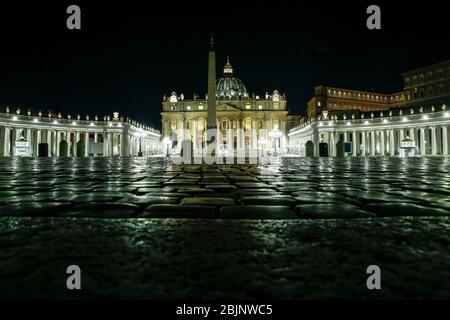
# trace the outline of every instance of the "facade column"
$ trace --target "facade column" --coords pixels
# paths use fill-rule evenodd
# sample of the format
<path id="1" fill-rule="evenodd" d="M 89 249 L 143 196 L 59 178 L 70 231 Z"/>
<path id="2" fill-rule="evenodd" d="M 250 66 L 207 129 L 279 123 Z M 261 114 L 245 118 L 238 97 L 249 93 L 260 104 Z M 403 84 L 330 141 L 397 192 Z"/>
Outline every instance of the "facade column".
<path id="1" fill-rule="evenodd" d="M 431 153 L 433 156 L 437 154 L 437 142 L 436 127 L 431 127 Z"/>
<path id="2" fill-rule="evenodd" d="M 357 139 L 357 135 L 356 131 L 353 131 L 352 134 L 352 146 L 353 156 L 356 157 L 357 155 L 357 150 L 359 149 L 359 145 Z"/>
<path id="3" fill-rule="evenodd" d="M 443 148 L 442 153 L 443 155 L 447 155 L 449 154 L 448 150 L 448 130 L 447 126 L 444 125 L 442 128 L 442 142 Z"/>
<path id="4" fill-rule="evenodd" d="M 381 156 L 385 156 L 385 134 L 384 130 L 382 130 L 379 132 L 380 136 L 380 152 Z"/>

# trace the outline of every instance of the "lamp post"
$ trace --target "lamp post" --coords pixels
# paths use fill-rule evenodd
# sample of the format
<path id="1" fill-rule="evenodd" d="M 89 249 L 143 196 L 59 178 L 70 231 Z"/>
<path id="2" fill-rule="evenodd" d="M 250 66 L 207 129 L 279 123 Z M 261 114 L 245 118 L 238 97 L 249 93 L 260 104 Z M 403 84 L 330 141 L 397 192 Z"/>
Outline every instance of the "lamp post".
<path id="1" fill-rule="evenodd" d="M 264 137 L 261 137 L 258 141 L 258 142 L 261 147 L 261 156 L 264 156 L 264 146 L 266 142 Z"/>
<path id="2" fill-rule="evenodd" d="M 277 150 L 277 141 L 280 137 L 281 136 L 281 132 L 277 129 L 275 129 L 271 131 L 269 135 L 270 135 L 270 137 L 274 139 L 275 143 L 275 150 L 274 154 L 277 155 L 278 155 Z"/>

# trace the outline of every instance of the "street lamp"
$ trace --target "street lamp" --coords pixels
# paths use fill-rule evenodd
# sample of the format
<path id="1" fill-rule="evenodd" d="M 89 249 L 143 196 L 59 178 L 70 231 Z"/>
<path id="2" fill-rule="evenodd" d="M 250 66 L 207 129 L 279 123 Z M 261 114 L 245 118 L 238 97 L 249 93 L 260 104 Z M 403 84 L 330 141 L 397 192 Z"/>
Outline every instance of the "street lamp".
<path id="1" fill-rule="evenodd" d="M 277 150 L 277 141 L 281 136 L 281 132 L 277 129 L 275 129 L 271 131 L 269 135 L 271 135 L 269 136 L 275 140 L 275 155 L 278 155 Z"/>
<path id="2" fill-rule="evenodd" d="M 169 147 L 171 140 L 169 137 L 165 137 L 163 140 L 163 144 L 166 145 L 166 158 L 170 157 L 169 156 Z"/>
<path id="3" fill-rule="evenodd" d="M 261 137 L 258 141 L 258 142 L 261 147 L 261 155 L 264 156 L 264 146 L 266 142 L 264 137 Z"/>

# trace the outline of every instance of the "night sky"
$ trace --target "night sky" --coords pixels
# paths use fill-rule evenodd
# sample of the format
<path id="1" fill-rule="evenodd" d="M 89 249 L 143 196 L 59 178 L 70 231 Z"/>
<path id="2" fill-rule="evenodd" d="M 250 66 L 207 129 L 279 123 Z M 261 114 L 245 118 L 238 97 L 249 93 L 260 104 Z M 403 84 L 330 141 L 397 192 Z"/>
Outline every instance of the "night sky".
<path id="1" fill-rule="evenodd" d="M 219 76 L 227 55 L 231 57 L 236 76 L 244 82 L 249 92 L 263 95 L 276 89 L 287 95 L 289 111 L 293 114 L 303 113 L 316 85 L 323 84 L 347 88 L 390 93 L 402 90 L 401 72 L 445 60 L 450 58 L 448 12 L 443 1 L 428 1 L 419 5 L 411 1 L 373 2 L 382 8 L 382 30 L 371 31 L 366 28 L 366 8 L 371 2 L 338 1 L 333 4 L 319 1 L 308 4 L 278 1 L 217 1 L 209 9 L 199 2 L 180 2 L 165 1 L 155 5 L 149 1 L 113 3 L 109 1 L 61 1 L 57 4 L 49 4 L 44 1 L 34 1 L 33 4 L 2 5 L 0 9 L 0 106 L 20 106 L 24 109 L 31 107 L 36 110 L 50 108 L 57 112 L 86 115 L 105 115 L 117 110 L 124 115 L 159 128 L 162 97 L 173 90 L 189 99 L 195 92 L 203 97 L 206 92 L 208 44 L 210 30 L 215 32 Z M 71 4 L 80 5 L 82 12 L 82 31 L 73 31 L 66 29 L 66 7 Z"/>

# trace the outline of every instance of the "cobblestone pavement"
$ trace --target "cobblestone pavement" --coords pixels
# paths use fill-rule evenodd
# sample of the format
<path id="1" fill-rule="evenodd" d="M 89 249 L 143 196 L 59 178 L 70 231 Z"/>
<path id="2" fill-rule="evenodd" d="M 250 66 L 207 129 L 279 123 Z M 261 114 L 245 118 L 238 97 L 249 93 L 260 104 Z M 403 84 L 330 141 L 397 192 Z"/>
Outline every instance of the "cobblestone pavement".
<path id="1" fill-rule="evenodd" d="M 449 158 L 388 159 L 286 158 L 262 165 L 181 166 L 171 164 L 160 158 L 94 159 L 2 159 L 0 165 L 0 298 L 72 297 L 119 298 L 378 298 L 450 298 L 450 189 Z M 83 291 L 74 293 L 65 289 L 65 268 L 71 264 L 79 264 L 83 271 Z M 380 265 L 382 272 L 382 291 L 367 291 L 365 269 L 372 264 Z"/>
<path id="2" fill-rule="evenodd" d="M 0 216 L 43 216 L 117 218 L 137 217 L 180 218 L 257 218 L 293 219 L 300 218 L 370 218 L 378 216 L 448 216 L 450 208 L 450 189 L 449 158 L 381 159 L 287 158 L 263 165 L 223 165 L 219 166 L 185 165 L 171 165 L 161 158 L 128 158 L 62 159 L 51 158 L 47 159 L 0 159 Z"/>

